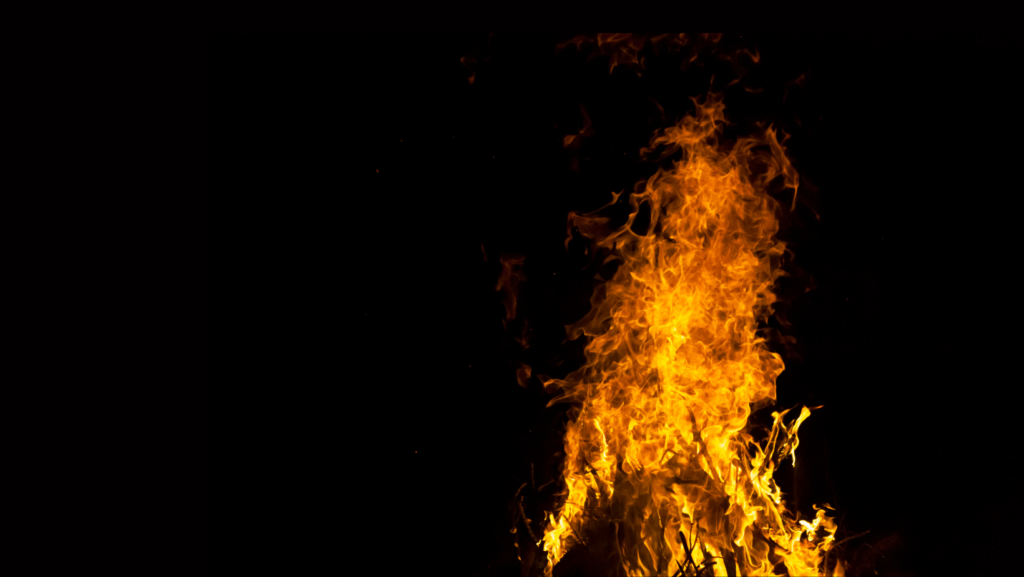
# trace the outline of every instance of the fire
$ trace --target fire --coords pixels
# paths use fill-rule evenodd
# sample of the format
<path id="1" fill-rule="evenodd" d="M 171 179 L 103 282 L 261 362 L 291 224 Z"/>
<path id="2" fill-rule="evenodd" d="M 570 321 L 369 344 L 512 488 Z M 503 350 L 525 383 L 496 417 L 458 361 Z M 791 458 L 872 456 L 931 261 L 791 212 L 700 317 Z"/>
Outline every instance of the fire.
<path id="1" fill-rule="evenodd" d="M 837 527 L 820 507 L 812 520 L 800 520 L 788 509 L 772 476 L 782 460 L 796 455 L 798 429 L 811 410 L 773 412 L 774 424 L 766 441 L 756 442 L 747 427 L 751 411 L 776 399 L 776 379 L 785 367 L 780 356 L 770 350 L 756 328 L 771 315 L 784 244 L 777 239 L 776 201 L 768 194 L 769 183 L 782 183 L 797 193 L 798 176 L 773 130 L 724 146 L 720 141 L 726 111 L 720 97 L 711 94 L 702 102 L 695 100 L 696 112 L 654 138 L 650 148 L 682 155 L 670 169 L 661 169 L 629 198 L 631 213 L 626 224 L 613 231 L 598 213 L 570 214 L 569 224 L 621 262 L 613 277 L 598 290 L 590 313 L 569 330 L 572 336 L 589 335 L 585 365 L 565 379 L 544 379 L 548 390 L 560 392 L 556 400 L 575 404 L 565 437 L 564 504 L 548 516 L 548 525 L 539 543 L 548 554 L 547 575 L 572 547 L 584 545 L 602 530 L 611 535 L 610 563 L 627 575 L 699 575 L 819 574 Z M 634 222 L 645 203 L 651 214 L 647 232 L 634 233 Z"/>

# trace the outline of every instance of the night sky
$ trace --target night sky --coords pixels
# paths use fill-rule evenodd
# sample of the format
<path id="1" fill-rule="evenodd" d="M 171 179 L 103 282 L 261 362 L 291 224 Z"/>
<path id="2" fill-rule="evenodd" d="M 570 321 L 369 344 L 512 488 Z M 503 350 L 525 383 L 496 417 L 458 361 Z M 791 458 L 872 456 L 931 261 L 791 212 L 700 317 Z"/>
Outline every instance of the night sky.
<path id="1" fill-rule="evenodd" d="M 710 87 L 725 94 L 726 113 L 739 132 L 761 121 L 786 131 L 789 154 L 802 179 L 798 204 L 780 234 L 794 253 L 779 291 L 785 300 L 771 326 L 797 342 L 779 351 L 787 365 L 778 382 L 778 407 L 825 405 L 801 426 L 797 471 L 787 465 L 777 475 L 781 488 L 802 512 L 823 501 L 836 508 L 846 534 L 872 531 L 847 546 L 847 554 L 882 575 L 1003 574 L 1019 545 L 1021 499 L 1015 469 L 1019 419 L 1020 225 L 1022 43 L 1021 36 L 728 35 L 684 69 L 672 55 L 645 53 L 645 69 L 610 65 L 592 46 L 555 48 L 577 35 L 239 36 L 214 38 L 210 60 L 211 238 L 212 242 L 211 564 L 224 573 L 519 575 L 509 505 L 522 482 L 540 485 L 556 476 L 566 407 L 544 408 L 549 398 L 535 378 L 521 388 L 514 372 L 521 361 L 557 377 L 580 365 L 583 341 L 565 343 L 564 326 L 586 314 L 598 272 L 577 240 L 565 247 L 567 214 L 595 209 L 652 174 L 657 166 L 638 155 L 656 130 L 676 123 Z M 515 322 L 506 322 L 502 293 L 496 290 L 503 255 L 524 257 Z M 742 49 L 760 56 L 730 64 L 714 55 Z M 726 89 L 726 77 L 742 73 L 742 82 Z M 583 134 L 566 148 L 564 136 Z"/>

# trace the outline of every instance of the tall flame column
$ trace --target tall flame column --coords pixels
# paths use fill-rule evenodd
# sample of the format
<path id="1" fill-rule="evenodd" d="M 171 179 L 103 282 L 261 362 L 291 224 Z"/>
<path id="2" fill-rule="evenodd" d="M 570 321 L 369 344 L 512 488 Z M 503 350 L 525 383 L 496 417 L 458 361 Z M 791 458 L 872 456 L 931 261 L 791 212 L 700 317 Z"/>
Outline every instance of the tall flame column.
<path id="1" fill-rule="evenodd" d="M 779 412 L 766 443 L 759 444 L 745 431 L 752 408 L 775 401 L 777 376 L 785 369 L 781 357 L 768 349 L 756 326 L 771 315 L 784 244 L 777 239 L 776 201 L 767 193 L 768 184 L 778 178 L 796 194 L 799 178 L 773 131 L 740 139 L 726 149 L 718 142 L 725 118 L 722 100 L 712 94 L 678 125 L 655 136 L 650 149 L 682 156 L 669 170 L 660 170 L 629 200 L 633 209 L 626 225 L 613 231 L 599 214 L 570 214 L 569 224 L 622 262 L 614 276 L 600 289 L 590 313 L 569 331 L 589 335 L 585 366 L 565 379 L 548 379 L 544 385 L 575 405 L 565 438 L 564 504 L 551 515 L 542 541 L 549 560 L 548 575 L 569 549 L 587 540 L 595 531 L 613 529 L 612 559 L 628 575 L 672 574 L 680 567 L 717 574 L 770 574 L 781 561 L 792 575 L 818 574 L 824 552 L 831 546 L 835 526 L 821 508 L 814 520 L 798 522 L 786 508 L 772 476 L 780 460 L 795 454 L 798 427 L 810 413 L 805 407 L 794 420 Z M 632 232 L 634 221 L 645 202 L 650 210 L 650 226 L 644 235 Z"/>

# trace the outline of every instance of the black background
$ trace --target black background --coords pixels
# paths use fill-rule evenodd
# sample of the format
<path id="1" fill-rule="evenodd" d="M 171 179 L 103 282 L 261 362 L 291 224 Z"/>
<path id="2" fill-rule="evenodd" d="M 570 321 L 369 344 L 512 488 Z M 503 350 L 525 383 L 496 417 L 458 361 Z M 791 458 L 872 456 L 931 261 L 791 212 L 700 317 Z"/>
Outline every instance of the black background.
<path id="1" fill-rule="evenodd" d="M 703 62 L 684 71 L 653 59 L 643 75 L 555 44 L 575 36 L 433 35 L 416 36 L 232 36 L 212 41 L 210 100 L 213 234 L 212 565 L 225 573 L 331 574 L 372 567 L 384 572 L 518 575 L 508 504 L 534 464 L 537 485 L 555 475 L 564 408 L 544 409 L 547 398 L 534 378 L 527 389 L 517 385 L 514 370 L 520 358 L 551 375 L 572 368 L 582 343 L 561 345 L 565 325 L 586 313 L 594 274 L 577 243 L 564 247 L 567 212 L 591 210 L 655 170 L 637 155 L 655 130 L 680 120 L 717 74 L 716 90 L 728 71 Z M 802 426 L 797 472 L 781 470 L 779 483 L 801 510 L 825 501 L 838 509 L 847 532 L 872 531 L 847 550 L 862 555 L 875 545 L 879 574 L 1007 574 L 1018 532 L 1011 520 L 1021 507 L 1016 479 L 1018 360 L 1021 39 L 1017 37 L 939 35 L 887 36 L 725 36 L 722 45 L 751 47 L 760 55 L 740 86 L 763 86 L 764 92 L 726 91 L 727 115 L 739 124 L 767 121 L 793 135 L 786 145 L 805 186 L 784 236 L 794 252 L 784 333 L 797 337 L 778 382 L 779 406 L 825 405 Z M 532 347 L 523 352 L 503 325 L 502 295 L 495 291 L 502 253 L 526 256 L 515 331 L 526 325 Z M 581 105 L 594 124 L 579 148 L 563 148 L 563 137 L 584 127 Z"/>

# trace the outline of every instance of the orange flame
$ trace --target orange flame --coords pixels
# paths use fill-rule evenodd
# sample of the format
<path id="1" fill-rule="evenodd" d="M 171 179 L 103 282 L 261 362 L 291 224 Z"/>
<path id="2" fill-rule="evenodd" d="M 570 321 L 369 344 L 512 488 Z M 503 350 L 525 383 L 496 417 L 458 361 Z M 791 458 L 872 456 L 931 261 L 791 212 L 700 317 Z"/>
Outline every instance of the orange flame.
<path id="1" fill-rule="evenodd" d="M 796 193 L 799 178 L 772 129 L 723 148 L 718 139 L 726 118 L 720 97 L 711 95 L 678 125 L 654 137 L 651 148 L 683 155 L 670 170 L 659 170 L 629 202 L 633 209 L 625 225 L 613 231 L 599 214 L 570 214 L 569 224 L 621 262 L 613 277 L 596 292 L 591 313 L 569 329 L 571 336 L 589 335 L 585 366 L 565 379 L 544 379 L 548 390 L 561 392 L 552 402 L 573 402 L 575 407 L 565 436 L 564 505 L 550 516 L 541 544 L 548 555 L 547 575 L 569 550 L 604 528 L 612 527 L 614 548 L 609 557 L 628 575 L 672 575 L 682 566 L 686 575 L 770 574 L 787 570 L 790 575 L 818 575 L 824 553 L 831 547 L 836 526 L 821 508 L 813 520 L 798 521 L 788 509 L 772 476 L 782 459 L 795 455 L 799 425 L 811 414 L 805 406 L 788 425 L 784 420 L 789 411 L 773 413 L 774 424 L 764 445 L 755 442 L 746 425 L 752 410 L 775 401 L 777 376 L 785 369 L 780 356 L 770 351 L 756 328 L 771 315 L 784 244 L 777 239 L 776 201 L 767 193 L 769 183 L 778 178 Z M 636 235 L 632 226 L 644 203 L 651 213 L 648 231 Z"/>

